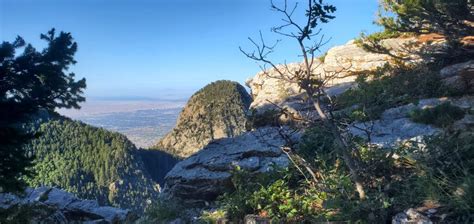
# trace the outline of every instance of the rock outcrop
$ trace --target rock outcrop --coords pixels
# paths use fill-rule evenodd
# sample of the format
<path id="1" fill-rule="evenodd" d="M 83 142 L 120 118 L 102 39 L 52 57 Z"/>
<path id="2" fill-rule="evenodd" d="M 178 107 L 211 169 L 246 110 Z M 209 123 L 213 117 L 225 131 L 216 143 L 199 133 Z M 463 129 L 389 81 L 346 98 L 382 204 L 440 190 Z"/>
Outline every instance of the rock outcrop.
<path id="1" fill-rule="evenodd" d="M 389 50 L 389 54 L 370 52 L 362 48 L 354 41 L 350 41 L 344 45 L 334 47 L 329 50 L 323 59 L 315 61 L 315 70 L 311 73 L 320 75 L 331 74 L 335 71 L 340 72 L 327 86 L 326 92 L 330 95 L 338 95 L 353 87 L 357 72 L 374 70 L 392 61 L 394 55 L 405 58 L 408 64 L 428 60 L 416 51 L 421 50 L 439 51 L 445 48 L 445 40 L 428 35 L 422 35 L 417 37 L 385 39 L 380 43 Z M 277 106 L 285 109 L 297 115 L 311 119 L 315 118 L 314 108 L 307 102 L 305 94 L 296 84 L 275 77 L 280 76 L 274 68 L 260 72 L 253 77 L 247 80 L 246 84 L 250 87 L 253 100 L 250 108 L 259 114 L 271 110 L 278 109 Z M 355 123 L 350 130 L 352 134 L 363 137 L 367 137 L 365 131 L 360 129 L 372 128 L 371 142 L 378 145 L 387 146 L 410 139 L 439 133 L 441 129 L 428 125 L 415 123 L 408 118 L 408 113 L 414 109 L 426 106 L 435 106 L 444 101 L 440 99 L 427 99 L 422 101 L 417 105 L 412 104 L 387 110 L 379 120 L 365 123 Z M 438 73 L 445 87 L 451 91 L 462 93 L 474 93 L 474 60 L 445 67 Z M 288 74 L 293 73 L 302 67 L 300 63 L 292 63 L 285 67 L 279 65 L 282 71 L 289 70 Z M 459 125 L 466 125 L 470 121 L 468 116 L 465 122 Z M 454 98 L 447 101 L 456 101 Z M 279 120 L 284 122 L 283 118 Z"/>
<path id="2" fill-rule="evenodd" d="M 372 144 L 375 144 L 384 147 L 389 147 L 408 140 L 413 140 L 417 141 L 422 139 L 422 137 L 436 134 L 442 132 L 442 129 L 425 124 L 415 123 L 409 118 L 409 114 L 416 109 L 420 109 L 431 108 L 439 105 L 448 102 L 455 106 L 459 107 L 466 111 L 474 109 L 474 96 L 466 96 L 458 98 L 434 98 L 421 100 L 415 105 L 413 103 L 389 109 L 383 112 L 379 120 L 368 122 L 357 122 L 351 125 L 350 131 L 353 135 L 368 139 L 369 137 L 364 130 L 371 130 L 370 140 Z M 454 125 L 455 128 L 462 129 L 467 129 L 473 122 L 471 116 L 467 115 L 464 119 L 457 121 Z"/>
<path id="3" fill-rule="evenodd" d="M 0 222 L 6 221 L 6 223 L 82 223 L 86 222 L 95 223 L 131 223 L 138 218 L 132 211 L 106 206 L 99 206 L 98 202 L 93 200 L 83 200 L 79 199 L 72 194 L 55 188 L 47 187 L 42 187 L 35 189 L 28 188 L 21 197 L 10 193 L 0 193 Z"/>
<path id="4" fill-rule="evenodd" d="M 334 71 L 338 73 L 334 79 L 328 84 L 329 88 L 328 93 L 332 95 L 336 95 L 341 93 L 353 85 L 351 85 L 357 76 L 350 76 L 349 73 L 376 69 L 376 68 L 384 65 L 390 60 L 390 56 L 386 54 L 372 53 L 367 51 L 360 47 L 352 40 L 344 45 L 331 48 L 327 53 L 323 61 L 316 59 L 313 74 L 327 74 L 334 75 Z M 250 107 L 258 112 L 262 112 L 276 108 L 271 102 L 281 107 L 288 107 L 296 110 L 300 110 L 305 107 L 302 91 L 297 85 L 274 77 L 279 77 L 275 69 L 269 69 L 266 73 L 262 71 L 253 77 L 248 79 L 246 83 L 251 90 L 253 101 Z M 383 45 L 393 51 L 392 54 L 403 54 L 406 50 L 406 46 L 417 41 L 415 38 L 396 38 L 394 39 L 388 39 L 383 41 Z M 301 67 L 299 63 L 293 63 L 288 65 L 288 70 L 293 72 Z"/>
<path id="5" fill-rule="evenodd" d="M 213 140 L 223 138 L 237 136 L 246 131 L 247 117 L 247 111 L 251 102 L 251 99 L 245 88 L 236 82 L 228 81 L 217 81 L 208 85 L 197 92 L 192 96 L 182 111 L 179 117 L 175 128 L 162 139 L 158 143 L 154 148 L 159 149 L 180 157 L 187 157 L 196 152 Z"/>
<path id="6" fill-rule="evenodd" d="M 279 133 L 279 129 L 269 127 L 258 129 L 233 138 L 227 138 L 214 141 L 192 156 L 180 162 L 169 172 L 165 178 L 165 187 L 163 191 L 166 196 L 184 199 L 188 202 L 202 203 L 215 200 L 220 195 L 231 188 L 231 171 L 237 166 L 252 172 L 267 172 L 275 165 L 284 167 L 288 165 L 289 161 L 286 155 L 282 152 L 282 148 L 286 143 Z M 298 138 L 298 134 L 293 134 L 291 138 Z"/>
<path id="7" fill-rule="evenodd" d="M 469 61 L 448 66 L 440 70 L 440 74 L 443 83 L 448 87 L 457 92 L 462 92 L 474 93 L 474 59 Z"/>

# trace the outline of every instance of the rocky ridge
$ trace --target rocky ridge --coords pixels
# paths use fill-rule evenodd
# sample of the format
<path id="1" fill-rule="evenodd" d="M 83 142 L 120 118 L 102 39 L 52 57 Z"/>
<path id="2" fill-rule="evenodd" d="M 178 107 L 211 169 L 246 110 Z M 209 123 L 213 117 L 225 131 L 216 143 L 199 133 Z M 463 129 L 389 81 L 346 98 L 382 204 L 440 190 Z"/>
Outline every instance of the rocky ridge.
<path id="1" fill-rule="evenodd" d="M 433 108 L 444 103 L 449 103 L 466 111 L 474 110 L 474 96 L 465 96 L 457 98 L 449 97 L 425 99 L 421 100 L 416 104 L 412 103 L 405 105 L 389 109 L 383 112 L 380 119 L 368 122 L 357 122 L 352 124 L 350 128 L 351 134 L 367 139 L 370 137 L 362 129 L 371 129 L 370 141 L 371 143 L 384 147 L 394 146 L 407 140 L 420 141 L 422 137 L 441 133 L 443 130 L 432 125 L 417 123 L 413 121 L 409 118 L 410 113 L 417 109 Z M 469 128 L 465 126 L 472 126 L 472 115 L 465 115 L 465 117 L 454 124 L 453 128 L 461 130 Z"/>
<path id="2" fill-rule="evenodd" d="M 313 74 L 330 74 L 334 71 L 341 71 L 328 85 L 326 92 L 330 95 L 338 95 L 353 87 L 357 72 L 370 71 L 393 62 L 389 54 L 369 52 L 360 47 L 355 41 L 351 40 L 345 44 L 329 49 L 323 60 L 315 61 L 316 65 Z M 278 73 L 274 69 L 270 69 L 265 72 L 259 72 L 253 77 L 248 79 L 246 83 L 250 87 L 253 101 L 249 108 L 259 113 L 274 110 L 280 110 L 277 106 L 303 117 L 314 117 L 312 105 L 307 104 L 304 92 L 295 84 L 273 77 L 278 77 Z M 428 125 L 415 123 L 408 118 L 408 112 L 418 108 L 434 106 L 438 105 L 444 99 L 424 99 L 416 106 L 412 104 L 390 109 L 383 113 L 381 119 L 367 123 L 352 123 L 351 133 L 362 137 L 367 135 L 359 128 L 373 127 L 374 134 L 371 139 L 376 144 L 384 146 L 392 145 L 397 142 L 432 134 L 439 133 L 439 129 Z M 415 54 L 419 48 L 435 51 L 444 47 L 444 40 L 427 35 L 422 35 L 418 37 L 384 39 L 381 44 L 390 50 L 390 54 L 406 57 L 408 63 L 414 63 L 425 59 Z M 451 65 L 441 69 L 439 73 L 443 86 L 451 91 L 462 93 L 474 93 L 474 61 L 470 60 L 466 62 Z M 293 72 L 301 67 L 299 63 L 288 64 L 287 69 Z M 456 104 L 459 100 L 453 99 L 448 99 Z M 461 100 L 468 102 L 470 98 Z"/>
<path id="3" fill-rule="evenodd" d="M 355 74 L 358 72 L 374 70 L 392 61 L 393 59 L 392 55 L 402 58 L 408 63 L 414 63 L 426 60 L 422 54 L 418 54 L 419 49 L 434 51 L 438 51 L 446 47 L 444 39 L 436 39 L 428 34 L 417 37 L 405 37 L 386 39 L 381 41 L 381 46 L 386 48 L 389 52 L 369 52 L 361 47 L 355 40 L 350 40 L 346 44 L 330 48 L 325 55 L 320 58 L 315 58 L 312 73 L 323 77 L 327 75 L 333 76 L 327 86 L 326 92 L 330 95 L 337 95 L 352 87 L 357 76 Z M 276 78 L 280 75 L 272 68 L 265 71 L 261 71 L 251 78 L 247 79 L 246 84 L 251 90 L 251 94 L 253 99 L 250 109 L 260 113 L 270 110 L 277 109 L 276 106 L 288 109 L 292 111 L 300 111 L 309 106 L 305 103 L 303 91 L 295 84 Z M 301 68 L 301 63 L 291 63 L 284 67 L 279 64 L 279 69 L 288 70 L 292 72 Z M 452 75 L 456 68 L 449 68 L 445 73 Z M 450 82 L 459 83 L 459 77 L 456 77 Z M 461 70 L 463 68 L 456 67 Z"/>

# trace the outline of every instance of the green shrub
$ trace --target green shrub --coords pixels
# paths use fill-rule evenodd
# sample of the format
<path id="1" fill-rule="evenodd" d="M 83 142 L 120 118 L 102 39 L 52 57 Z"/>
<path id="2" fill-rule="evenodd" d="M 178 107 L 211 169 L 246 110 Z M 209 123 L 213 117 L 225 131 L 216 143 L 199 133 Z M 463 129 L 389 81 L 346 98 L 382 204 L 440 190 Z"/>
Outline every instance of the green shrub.
<path id="1" fill-rule="evenodd" d="M 219 210 L 211 211 L 203 211 L 200 217 L 199 218 L 200 223 L 213 224 L 219 223 L 218 222 L 218 220 L 226 217 L 226 214 L 224 210 L 218 209 Z"/>
<path id="2" fill-rule="evenodd" d="M 420 65 L 416 66 L 408 66 L 399 64 L 397 65 L 387 65 L 374 71 L 364 72 L 359 73 L 356 82 L 357 87 L 349 90 L 340 95 L 335 99 L 336 105 L 336 109 L 341 109 L 355 106 L 357 107 L 348 114 L 350 118 L 356 120 L 360 119 L 365 120 L 371 120 L 379 118 L 382 112 L 390 108 L 414 102 L 423 98 L 437 97 L 447 95 L 446 91 L 442 88 L 440 79 L 437 73 L 431 71 L 428 67 Z"/>
<path id="3" fill-rule="evenodd" d="M 325 53 L 318 57 L 318 58 L 321 63 L 324 63 L 325 61 L 325 59 L 328 53 L 326 51 Z"/>
<path id="4" fill-rule="evenodd" d="M 331 220 L 332 221 L 368 221 L 386 221 L 391 203 L 387 195 L 379 190 L 384 182 L 384 177 L 390 173 L 385 172 L 393 164 L 388 162 L 378 165 L 380 161 L 385 159 L 385 154 L 380 153 L 376 154 L 374 149 L 364 151 L 364 162 L 368 167 L 381 168 L 377 175 L 366 174 L 366 182 L 375 185 L 368 190 L 369 200 L 359 201 L 348 171 L 342 161 L 333 149 L 333 141 L 330 134 L 319 126 L 306 130 L 297 151 L 307 161 L 312 165 L 318 177 L 318 183 L 308 182 L 298 170 L 293 166 L 285 170 L 276 171 L 272 174 L 261 174 L 257 177 L 251 176 L 245 172 L 239 171 L 234 174 L 233 181 L 236 191 L 225 195 L 221 199 L 222 207 L 232 219 L 241 219 L 247 214 L 257 214 L 266 216 L 276 221 L 285 222 L 314 222 Z M 249 183 L 248 179 L 256 180 Z M 367 214 L 372 214 L 369 220 Z"/>
<path id="5" fill-rule="evenodd" d="M 235 173 L 234 177 L 238 179 L 242 178 L 246 182 L 235 182 L 236 191 L 232 193 L 226 194 L 220 198 L 220 203 L 221 207 L 227 214 L 230 219 L 237 222 L 243 219 L 246 214 L 256 214 L 267 217 L 276 222 L 293 223 L 297 223 L 317 221 L 325 221 L 329 217 L 339 220 L 337 216 L 343 214 L 338 211 L 338 203 L 344 200 L 334 200 L 334 193 L 341 189 L 339 182 L 333 186 L 326 192 L 317 190 L 309 185 L 293 167 L 289 169 L 282 170 L 267 174 L 251 175 L 246 172 Z M 348 176 L 344 178 L 345 182 L 351 184 Z M 249 183 L 248 179 L 254 180 Z"/>
<path id="6" fill-rule="evenodd" d="M 461 108 L 452 105 L 448 102 L 441 104 L 432 108 L 418 109 L 415 110 L 410 113 L 410 117 L 414 122 L 434 125 L 438 127 L 446 127 L 450 125 L 456 121 L 464 117 L 465 113 Z"/>
<path id="7" fill-rule="evenodd" d="M 322 124 L 306 129 L 304 134 L 297 148 L 298 154 L 300 155 L 309 162 L 315 167 L 327 167 L 332 166 L 336 164 L 337 156 L 334 150 L 334 139 L 331 133 L 327 130 L 323 128 Z"/>
<path id="8" fill-rule="evenodd" d="M 271 217 L 275 219 L 281 219 L 285 218 L 290 219 L 295 218 L 301 210 L 297 210 L 301 207 L 300 202 L 297 197 L 288 187 L 284 180 L 280 179 L 266 187 L 262 187 L 257 191 L 252 194 L 251 199 L 251 204 L 255 206 L 257 210 L 260 210 L 260 213 L 264 213 Z"/>
<path id="9" fill-rule="evenodd" d="M 145 211 L 146 221 L 144 222 L 151 223 L 163 223 L 167 221 L 171 221 L 182 216 L 182 213 L 184 209 L 182 205 L 179 202 L 172 200 L 159 199 L 149 208 Z"/>
<path id="10" fill-rule="evenodd" d="M 474 155 L 474 132 L 460 132 L 458 133 L 452 133 L 445 135 L 437 136 L 427 139 L 426 148 L 420 159 L 420 164 L 419 168 L 421 171 L 417 181 L 424 185 L 424 192 L 425 199 L 437 202 L 442 206 L 442 212 L 447 215 L 445 222 L 460 223 L 474 223 Z"/>
<path id="11" fill-rule="evenodd" d="M 368 51 L 372 51 L 373 46 L 370 46 L 374 43 L 378 43 L 383 40 L 387 39 L 400 37 L 400 36 L 404 34 L 396 31 L 384 30 L 382 31 L 373 33 L 368 35 L 364 33 L 361 33 L 359 37 L 355 40 L 356 45 Z"/>
<path id="12" fill-rule="evenodd" d="M 257 208 L 253 205 L 251 200 L 253 192 L 257 191 L 262 186 L 268 186 L 272 181 L 280 178 L 284 176 L 283 171 L 276 169 L 272 172 L 256 175 L 248 171 L 244 170 L 237 166 L 233 171 L 231 180 L 234 188 L 232 192 L 225 193 L 225 194 L 218 198 L 219 206 L 227 213 L 228 217 L 232 219 L 237 220 L 243 219 L 245 215 L 250 214 L 255 214 Z M 251 179 L 254 181 L 247 181 Z"/>

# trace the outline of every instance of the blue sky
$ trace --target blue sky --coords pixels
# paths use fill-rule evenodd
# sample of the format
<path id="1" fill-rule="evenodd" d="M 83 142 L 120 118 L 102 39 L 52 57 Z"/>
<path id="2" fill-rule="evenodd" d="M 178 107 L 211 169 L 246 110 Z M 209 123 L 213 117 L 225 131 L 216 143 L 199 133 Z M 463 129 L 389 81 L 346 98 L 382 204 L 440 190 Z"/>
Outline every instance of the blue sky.
<path id="1" fill-rule="evenodd" d="M 54 26 L 58 30 L 71 32 L 79 46 L 76 56 L 77 63 L 72 69 L 78 77 L 86 77 L 88 87 L 85 94 L 90 97 L 142 97 L 161 98 L 186 97 L 210 82 L 221 79 L 235 80 L 243 84 L 245 80 L 259 71 L 259 67 L 239 52 L 239 45 L 246 49 L 252 49 L 246 37 L 257 37 L 260 29 L 269 41 L 279 38 L 269 32 L 270 28 L 279 23 L 279 15 L 270 10 L 270 0 L 101 0 L 0 0 L 0 37 L 2 41 L 12 41 L 18 34 L 38 48 L 45 46 L 39 39 L 39 34 L 44 33 Z M 361 31 L 372 32 L 380 29 L 371 23 L 375 18 L 377 7 L 377 0 L 325 0 L 337 7 L 336 19 L 323 26 L 323 34 L 333 39 L 321 50 L 324 51 L 333 46 L 342 44 L 359 35 Z M 293 40 L 283 39 L 272 59 L 278 61 L 297 61 L 296 46 Z"/>

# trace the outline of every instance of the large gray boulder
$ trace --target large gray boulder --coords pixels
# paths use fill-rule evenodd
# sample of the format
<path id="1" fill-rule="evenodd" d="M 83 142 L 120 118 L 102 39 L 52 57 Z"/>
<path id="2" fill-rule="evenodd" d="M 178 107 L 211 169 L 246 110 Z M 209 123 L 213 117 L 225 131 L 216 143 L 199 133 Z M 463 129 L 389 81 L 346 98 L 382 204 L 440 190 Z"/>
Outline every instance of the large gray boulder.
<path id="1" fill-rule="evenodd" d="M 34 189 L 29 188 L 21 195 L 17 195 L 10 193 L 0 193 L 0 224 L 4 220 L 14 223 L 81 223 L 85 222 L 96 223 L 131 223 L 138 218 L 134 213 L 129 210 L 106 206 L 100 206 L 95 200 L 81 200 L 72 194 L 56 188 L 48 187 L 41 187 Z"/>
<path id="2" fill-rule="evenodd" d="M 187 203 L 191 201 L 203 204 L 207 202 L 215 200 L 217 196 L 232 188 L 231 183 L 231 171 L 237 166 L 252 172 L 266 172 L 272 169 L 274 165 L 284 167 L 288 165 L 289 161 L 286 155 L 282 150 L 286 143 L 279 131 L 286 132 L 289 130 L 268 127 L 245 133 L 237 137 L 221 139 L 214 141 L 192 156 L 180 162 L 169 172 L 165 178 L 164 195 L 170 197 L 186 199 Z M 298 134 L 289 136 L 295 140 L 298 138 Z"/>

